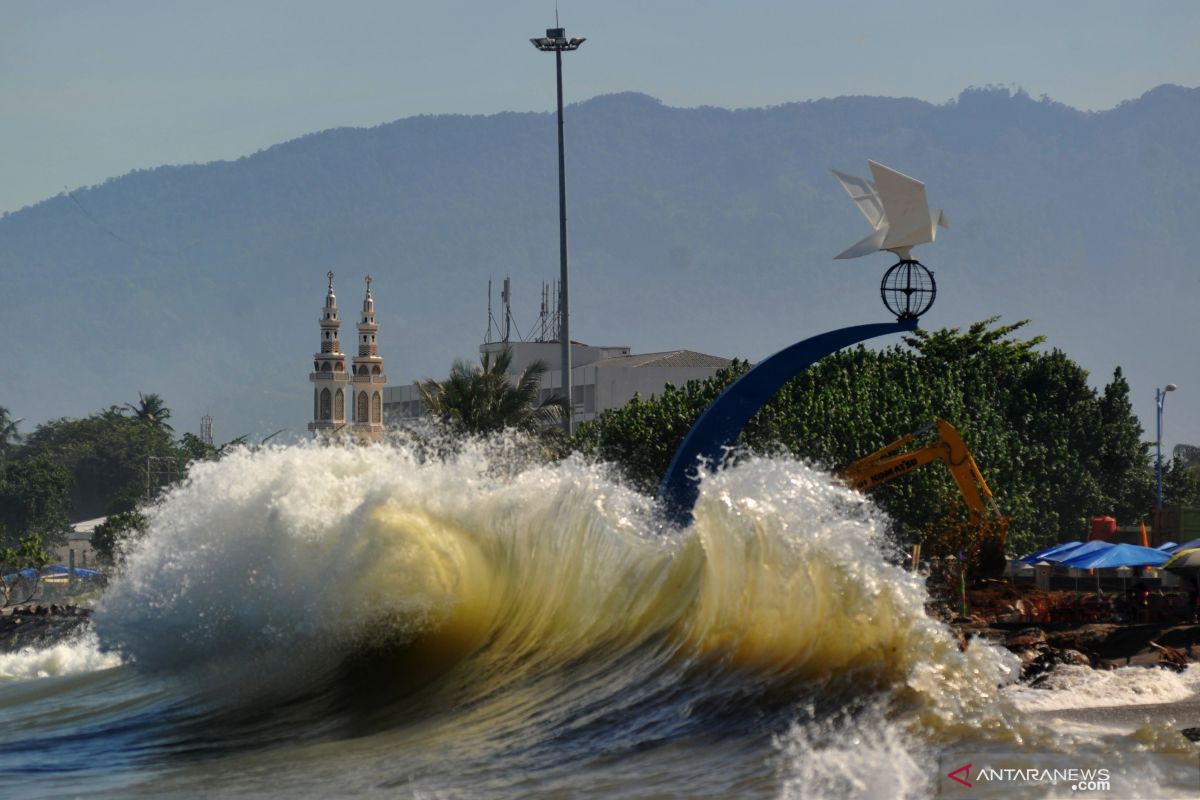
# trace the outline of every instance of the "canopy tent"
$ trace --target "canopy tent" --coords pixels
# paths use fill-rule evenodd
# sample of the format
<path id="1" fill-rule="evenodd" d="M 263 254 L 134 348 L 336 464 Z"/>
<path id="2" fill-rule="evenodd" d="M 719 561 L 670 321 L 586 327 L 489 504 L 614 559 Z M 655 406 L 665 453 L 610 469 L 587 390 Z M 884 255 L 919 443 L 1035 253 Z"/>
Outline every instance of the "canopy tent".
<path id="1" fill-rule="evenodd" d="M 1069 542 L 1055 545 L 1036 552 L 1019 559 L 1020 562 L 1032 564 L 1045 560 L 1051 560 L 1055 557 L 1062 556 L 1082 546 L 1085 543 L 1079 542 Z"/>
<path id="2" fill-rule="evenodd" d="M 1073 559 L 1085 556 L 1098 551 L 1105 550 L 1114 546 L 1110 543 L 1102 540 L 1093 540 L 1082 543 L 1077 543 L 1079 546 L 1041 559 L 1052 563 L 1073 566 L 1077 565 L 1069 563 Z"/>
<path id="3" fill-rule="evenodd" d="M 1181 544 L 1176 544 L 1172 543 L 1170 547 L 1164 545 L 1159 549 L 1161 549 L 1172 554 L 1178 554 L 1186 550 L 1197 548 L 1200 548 L 1200 539 L 1193 539 Z"/>
<path id="4" fill-rule="evenodd" d="M 45 565 L 42 571 L 42 575 L 69 575 L 72 569 L 66 565 L 56 564 Z M 86 580 L 93 580 L 102 576 L 97 570 L 77 567 L 73 569 L 75 577 Z"/>
<path id="5" fill-rule="evenodd" d="M 37 579 L 69 578 L 71 571 L 68 566 L 51 564 L 44 567 L 40 573 L 31 566 L 17 572 L 2 576 L 4 583 L 9 584 L 21 579 L 28 581 L 33 581 Z M 76 579 L 87 581 L 104 580 L 103 574 L 93 569 L 81 568 L 75 568 L 74 575 Z"/>
<path id="6" fill-rule="evenodd" d="M 1188 571 L 1200 570 L 1200 546 L 1191 548 L 1180 550 L 1170 557 L 1168 561 L 1163 564 L 1164 569 L 1183 572 Z"/>
<path id="7" fill-rule="evenodd" d="M 1171 558 L 1169 554 L 1156 549 L 1127 544 L 1112 545 L 1105 542 L 1106 547 L 1093 549 L 1091 552 L 1072 555 L 1062 562 L 1065 566 L 1081 569 L 1096 569 L 1126 567 L 1161 566 Z"/>

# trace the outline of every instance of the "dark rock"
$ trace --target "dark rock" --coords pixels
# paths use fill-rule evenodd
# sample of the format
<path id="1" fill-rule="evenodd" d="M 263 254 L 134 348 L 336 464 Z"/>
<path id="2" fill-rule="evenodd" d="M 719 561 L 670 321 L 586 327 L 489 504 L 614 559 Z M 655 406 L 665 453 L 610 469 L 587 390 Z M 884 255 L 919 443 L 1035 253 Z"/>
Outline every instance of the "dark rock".
<path id="1" fill-rule="evenodd" d="M 1181 729 L 1180 732 L 1183 736 L 1194 742 L 1200 742 L 1200 727 L 1192 727 L 1190 728 Z"/>
<path id="2" fill-rule="evenodd" d="M 1092 661 L 1087 655 L 1077 650 L 1071 649 L 1063 649 L 1058 651 L 1060 663 L 1092 667 Z"/>
<path id="3" fill-rule="evenodd" d="M 1047 645 L 1047 640 L 1045 632 L 1038 628 L 1028 628 L 1013 633 L 1005 639 L 1005 646 L 1014 651 Z"/>
<path id="4" fill-rule="evenodd" d="M 62 611 L 53 614 L 51 609 L 43 606 L 32 607 L 18 606 L 9 614 L 0 616 L 0 652 L 12 652 L 31 647 L 46 647 L 75 635 L 89 624 L 91 611 L 87 609 L 78 609 L 73 613 Z"/>
<path id="5" fill-rule="evenodd" d="M 1059 665 L 1092 666 L 1091 658 L 1078 651 L 1070 649 L 1047 648 L 1041 651 L 1033 661 L 1026 663 L 1023 657 L 1022 680 L 1032 681 L 1031 685 L 1036 686 L 1042 683 L 1046 674 Z"/>

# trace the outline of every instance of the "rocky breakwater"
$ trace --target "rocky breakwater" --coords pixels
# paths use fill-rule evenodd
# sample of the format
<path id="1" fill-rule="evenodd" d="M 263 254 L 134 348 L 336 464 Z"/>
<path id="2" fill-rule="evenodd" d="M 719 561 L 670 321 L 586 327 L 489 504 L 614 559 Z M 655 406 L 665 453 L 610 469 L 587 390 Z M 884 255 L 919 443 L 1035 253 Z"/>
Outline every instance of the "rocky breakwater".
<path id="1" fill-rule="evenodd" d="M 49 604 L 24 604 L 0 609 L 0 652 L 14 652 L 24 649 L 45 647 L 65 639 L 85 628 L 89 622 L 91 610 L 71 605 Z"/>
<path id="2" fill-rule="evenodd" d="M 1126 666 L 1160 667 L 1177 671 L 1184 671 L 1190 663 L 1200 662 L 1200 625 L 1095 623 L 1075 626 L 1047 625 L 1018 626 L 993 622 L 976 617 L 970 620 L 955 621 L 954 627 L 964 644 L 968 639 L 980 637 L 1007 648 L 1022 660 L 1022 681 L 1036 686 L 1041 678 L 1060 664 L 1090 667 L 1096 669 L 1114 669 Z"/>

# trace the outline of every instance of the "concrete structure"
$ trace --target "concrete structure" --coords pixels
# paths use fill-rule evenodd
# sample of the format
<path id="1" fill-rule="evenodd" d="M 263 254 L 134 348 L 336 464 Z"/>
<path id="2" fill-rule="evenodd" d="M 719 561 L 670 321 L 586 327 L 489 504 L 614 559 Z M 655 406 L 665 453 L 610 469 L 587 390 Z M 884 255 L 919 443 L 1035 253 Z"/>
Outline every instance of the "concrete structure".
<path id="1" fill-rule="evenodd" d="M 378 355 L 377 338 L 378 327 L 371 287 L 372 278 L 368 275 L 366 279 L 366 292 L 363 303 L 361 320 L 358 324 L 358 349 L 353 361 L 353 373 L 351 379 L 353 390 L 353 432 L 360 440 L 379 440 L 383 435 L 383 393 L 387 378 L 383 371 L 383 358 Z"/>
<path id="2" fill-rule="evenodd" d="M 636 395 L 647 399 L 662 392 L 668 383 L 680 386 L 690 380 L 705 379 L 731 364 L 731 360 L 686 350 L 679 350 L 645 354 L 632 354 L 629 346 L 591 346 L 573 341 L 571 345 L 573 415 L 576 423 L 593 419 L 604 410 L 622 407 Z M 486 353 L 497 354 L 507 347 L 513 352 L 509 375 L 515 380 L 527 366 L 539 360 L 551 366 L 558 363 L 559 342 L 555 341 L 511 342 L 487 342 L 479 347 L 481 356 Z M 427 412 L 417 387 L 413 385 L 387 387 L 384 392 L 384 408 L 389 421 L 394 422 L 421 417 Z M 542 377 L 540 396 L 543 401 L 560 392 L 563 385 L 561 369 L 549 369 Z"/>
<path id="3" fill-rule="evenodd" d="M 75 566 L 81 568 L 97 568 L 97 559 L 91 540 L 96 527 L 106 521 L 107 517 L 102 517 L 79 522 L 72 525 L 72 529 L 67 535 L 67 543 L 51 549 L 52 563 Z"/>
<path id="4" fill-rule="evenodd" d="M 346 357 L 339 347 L 340 318 L 333 286 L 334 272 L 328 272 L 328 292 L 319 322 L 321 333 L 320 351 L 314 355 L 313 370 L 309 377 L 313 385 L 313 420 L 306 426 L 314 435 L 331 434 L 346 428 L 361 440 L 380 440 L 383 435 L 383 392 L 386 381 L 383 358 L 378 353 L 378 326 L 371 288 L 372 278 L 368 274 L 360 321 L 357 326 L 358 336 L 357 350 L 350 372 L 346 368 Z"/>
<path id="5" fill-rule="evenodd" d="M 345 370 L 345 355 L 341 352 L 339 339 L 340 321 L 336 298 L 333 288 L 334 274 L 331 270 L 328 274 L 328 289 L 319 323 L 321 333 L 320 350 L 314 355 L 313 370 L 309 377 L 314 386 L 313 395 L 313 419 L 306 427 L 316 435 L 330 433 L 346 425 L 345 407 L 348 400 L 350 375 Z"/>

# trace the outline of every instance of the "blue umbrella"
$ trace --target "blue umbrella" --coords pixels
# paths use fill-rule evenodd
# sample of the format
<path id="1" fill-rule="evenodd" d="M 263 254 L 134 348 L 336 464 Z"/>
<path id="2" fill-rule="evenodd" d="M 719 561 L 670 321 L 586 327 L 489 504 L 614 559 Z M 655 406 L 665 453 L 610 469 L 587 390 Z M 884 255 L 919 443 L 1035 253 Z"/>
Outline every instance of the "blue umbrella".
<path id="1" fill-rule="evenodd" d="M 1020 561 L 1024 563 L 1032 564 L 1071 552 L 1077 548 L 1081 547 L 1084 543 L 1080 542 L 1069 542 L 1052 546 L 1021 558 Z"/>
<path id="2" fill-rule="evenodd" d="M 1072 561 L 1077 558 L 1083 557 L 1096 552 L 1105 550 L 1114 546 L 1110 543 L 1102 540 L 1092 540 L 1081 544 L 1077 547 L 1043 559 L 1053 563 L 1064 564 L 1070 566 L 1076 566 Z"/>
<path id="3" fill-rule="evenodd" d="M 1117 544 L 1088 553 L 1071 557 L 1062 562 L 1067 566 L 1082 569 L 1154 566 L 1160 566 L 1171 558 L 1170 554 L 1151 548 L 1128 544 Z"/>
<path id="4" fill-rule="evenodd" d="M 1197 548 L 1200 547 L 1200 539 L 1194 539 L 1180 544 L 1176 544 L 1172 543 L 1170 547 L 1164 545 L 1159 548 L 1169 553 L 1175 554 L 1187 549 Z"/>

